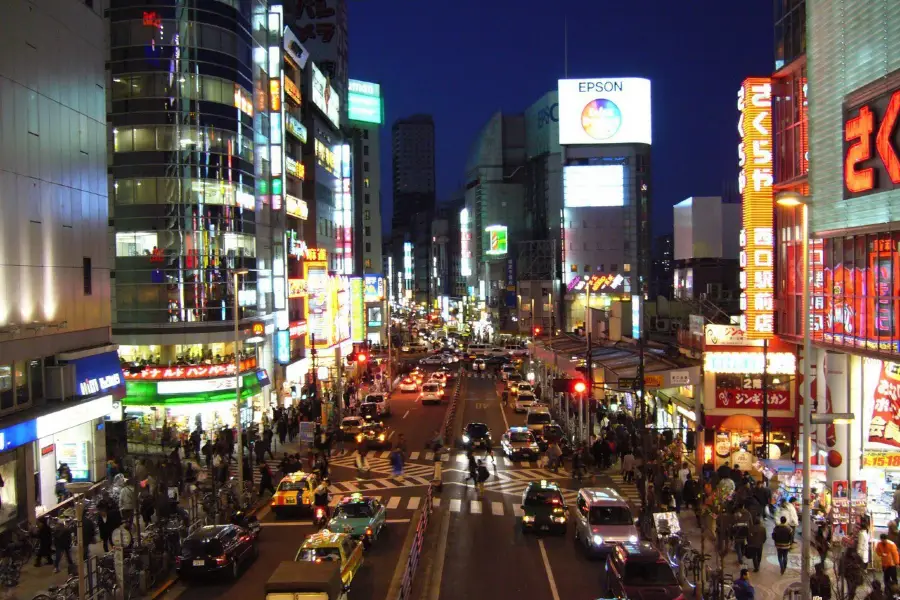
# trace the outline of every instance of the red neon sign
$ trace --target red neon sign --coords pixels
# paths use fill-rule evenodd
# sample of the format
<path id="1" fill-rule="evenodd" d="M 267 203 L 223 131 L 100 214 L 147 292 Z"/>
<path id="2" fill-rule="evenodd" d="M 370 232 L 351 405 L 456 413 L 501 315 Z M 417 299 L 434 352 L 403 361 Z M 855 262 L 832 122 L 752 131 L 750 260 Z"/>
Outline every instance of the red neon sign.
<path id="1" fill-rule="evenodd" d="M 124 371 L 125 379 L 133 381 L 151 381 L 170 380 L 201 379 L 235 375 L 235 364 L 231 362 L 212 365 L 200 365 L 165 367 L 145 366 L 140 371 L 134 372 L 126 368 Z M 245 372 L 256 368 L 257 364 L 255 357 L 240 361 L 240 372 Z"/>
<path id="2" fill-rule="evenodd" d="M 900 158 L 898 154 L 899 142 L 897 132 L 897 126 L 900 119 L 900 90 L 896 90 L 870 100 L 844 112 L 844 199 L 892 189 L 900 186 Z"/>
<path id="3" fill-rule="evenodd" d="M 159 15 L 156 11 L 143 11 L 143 25 L 148 27 L 152 27 L 159 28 L 161 25 L 161 19 Z"/>

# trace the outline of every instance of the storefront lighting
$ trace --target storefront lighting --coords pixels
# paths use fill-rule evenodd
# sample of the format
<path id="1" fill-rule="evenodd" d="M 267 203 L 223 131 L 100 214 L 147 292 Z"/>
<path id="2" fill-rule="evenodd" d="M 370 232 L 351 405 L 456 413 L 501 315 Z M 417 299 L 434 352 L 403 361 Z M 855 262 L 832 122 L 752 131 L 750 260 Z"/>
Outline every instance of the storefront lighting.
<path id="1" fill-rule="evenodd" d="M 816 414 L 814 413 L 810 415 L 810 420 L 813 425 L 844 424 L 844 425 L 853 423 L 855 419 L 855 415 L 851 413 Z"/>
<path id="2" fill-rule="evenodd" d="M 328 381 L 330 377 L 330 372 L 327 366 L 319 366 L 317 370 L 317 378 L 322 381 Z"/>
<path id="3" fill-rule="evenodd" d="M 796 358 L 794 354 L 785 352 L 770 352 L 766 354 L 759 352 L 706 352 L 704 359 L 704 371 L 709 372 L 728 374 L 761 374 L 765 372 L 771 375 L 793 375 L 796 370 Z M 764 369 L 764 359 L 767 355 L 768 361 L 767 369 Z"/>

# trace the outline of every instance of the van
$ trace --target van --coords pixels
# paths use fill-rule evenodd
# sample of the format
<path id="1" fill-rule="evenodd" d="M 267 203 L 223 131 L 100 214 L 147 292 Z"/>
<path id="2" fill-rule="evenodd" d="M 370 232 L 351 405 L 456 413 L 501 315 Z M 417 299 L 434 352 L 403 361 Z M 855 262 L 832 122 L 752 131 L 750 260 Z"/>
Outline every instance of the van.
<path id="1" fill-rule="evenodd" d="M 542 432 L 544 425 L 548 425 L 552 423 L 552 418 L 548 407 L 545 405 L 532 404 L 530 408 L 527 409 L 526 420 L 526 425 L 528 429 L 537 434 Z"/>
<path id="2" fill-rule="evenodd" d="M 490 353 L 491 346 L 484 344 L 470 344 L 467 349 L 467 354 L 470 356 L 476 356 L 480 357 L 489 355 Z"/>
<path id="3" fill-rule="evenodd" d="M 613 550 L 617 544 L 634 543 L 638 542 L 638 533 L 630 504 L 617 492 L 612 488 L 599 487 L 595 488 L 583 488 L 579 491 L 575 509 L 575 542 L 582 544 L 589 553 L 607 554 Z"/>
<path id="4" fill-rule="evenodd" d="M 508 355 L 518 357 L 527 356 L 529 351 L 527 347 L 523 344 L 507 343 L 504 347 L 504 349 Z"/>

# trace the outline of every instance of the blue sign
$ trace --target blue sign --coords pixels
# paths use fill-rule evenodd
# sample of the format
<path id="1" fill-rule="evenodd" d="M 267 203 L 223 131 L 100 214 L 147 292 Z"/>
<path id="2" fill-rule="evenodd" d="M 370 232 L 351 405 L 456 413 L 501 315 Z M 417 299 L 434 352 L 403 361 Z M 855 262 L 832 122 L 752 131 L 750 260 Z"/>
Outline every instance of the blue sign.
<path id="1" fill-rule="evenodd" d="M 275 338 L 275 352 L 277 362 L 282 365 L 288 365 L 291 361 L 290 334 L 290 330 L 277 330 Z"/>
<path id="2" fill-rule="evenodd" d="M 36 418 L 28 421 L 0 429 L 0 451 L 6 451 L 32 442 L 37 439 L 37 425 Z"/>
<path id="3" fill-rule="evenodd" d="M 117 352 L 113 351 L 89 356 L 71 361 L 75 369 L 76 391 L 78 396 L 89 396 L 102 393 L 111 393 L 117 388 L 124 388 L 124 378 Z"/>
<path id="4" fill-rule="evenodd" d="M 315 441 L 315 423 L 310 421 L 301 421 L 299 424 L 299 436 L 301 442 L 312 443 Z"/>
<path id="5" fill-rule="evenodd" d="M 271 384 L 269 377 L 265 369 L 259 369 L 256 373 L 259 385 L 262 387 L 264 387 Z"/>

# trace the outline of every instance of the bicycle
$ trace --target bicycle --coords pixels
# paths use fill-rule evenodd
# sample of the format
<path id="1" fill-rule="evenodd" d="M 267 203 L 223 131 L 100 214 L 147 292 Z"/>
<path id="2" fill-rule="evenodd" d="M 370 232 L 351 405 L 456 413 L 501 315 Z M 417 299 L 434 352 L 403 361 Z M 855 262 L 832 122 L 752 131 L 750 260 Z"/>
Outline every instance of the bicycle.
<path id="1" fill-rule="evenodd" d="M 79 594 L 77 577 L 71 577 L 61 586 L 50 586 L 46 593 L 40 593 L 34 596 L 31 600 L 77 600 Z"/>
<path id="2" fill-rule="evenodd" d="M 17 586 L 21 575 L 21 571 L 24 561 L 20 558 L 14 558 L 7 556 L 0 561 L 0 584 L 7 588 Z"/>
<path id="3" fill-rule="evenodd" d="M 734 600 L 734 595 L 733 585 L 734 581 L 733 576 L 729 573 L 725 573 L 722 569 L 717 569 L 710 571 L 709 575 L 708 586 L 704 597 L 708 600 Z"/>

